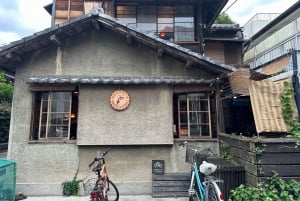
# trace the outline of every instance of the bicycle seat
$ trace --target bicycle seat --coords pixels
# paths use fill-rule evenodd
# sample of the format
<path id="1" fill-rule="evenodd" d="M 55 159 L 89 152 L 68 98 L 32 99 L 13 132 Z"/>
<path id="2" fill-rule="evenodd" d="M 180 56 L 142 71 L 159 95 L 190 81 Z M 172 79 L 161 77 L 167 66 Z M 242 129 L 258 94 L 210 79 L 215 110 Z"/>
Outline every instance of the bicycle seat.
<path id="1" fill-rule="evenodd" d="M 200 172 L 207 176 L 215 172 L 217 168 L 217 166 L 215 164 L 209 163 L 205 161 L 203 161 L 199 168 L 200 168 Z"/>

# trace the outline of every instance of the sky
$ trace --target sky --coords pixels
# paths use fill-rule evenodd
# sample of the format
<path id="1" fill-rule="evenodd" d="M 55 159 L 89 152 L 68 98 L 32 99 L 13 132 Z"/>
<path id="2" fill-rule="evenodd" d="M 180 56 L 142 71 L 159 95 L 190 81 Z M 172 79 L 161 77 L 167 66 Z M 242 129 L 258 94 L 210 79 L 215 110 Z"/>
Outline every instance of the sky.
<path id="1" fill-rule="evenodd" d="M 35 33 L 43 30 L 51 26 L 51 17 L 49 13 L 43 7 L 49 4 L 54 0 L 0 0 L 0 46 L 20 39 L 24 37 L 30 36 Z M 226 10 L 226 12 L 234 21 L 242 26 L 248 21 L 257 13 L 281 13 L 299 0 L 229 0 L 223 10 Z"/>

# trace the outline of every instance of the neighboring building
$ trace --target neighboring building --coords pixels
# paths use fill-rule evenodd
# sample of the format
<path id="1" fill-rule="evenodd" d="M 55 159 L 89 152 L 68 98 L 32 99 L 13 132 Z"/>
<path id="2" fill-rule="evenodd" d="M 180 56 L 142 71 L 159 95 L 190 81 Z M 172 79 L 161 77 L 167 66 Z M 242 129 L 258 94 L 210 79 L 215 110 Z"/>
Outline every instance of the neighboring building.
<path id="1" fill-rule="evenodd" d="M 8 157 L 17 161 L 17 189 L 29 195 L 40 194 L 61 194 L 61 182 L 72 179 L 79 165 L 79 178 L 88 178 L 94 176 L 88 167 L 89 162 L 102 150 L 108 147 L 113 147 L 107 158 L 110 177 L 118 186 L 121 194 L 151 194 L 152 188 L 151 162 L 156 159 L 165 160 L 165 172 L 185 172 L 189 170 L 189 164 L 185 163 L 185 149 L 177 145 L 183 140 L 199 146 L 208 146 L 218 154 L 218 134 L 221 129 L 220 97 L 219 78 L 237 69 L 209 58 L 174 43 L 178 40 L 184 40 L 183 45 L 190 43 L 191 35 L 202 36 L 201 27 L 193 27 L 201 22 L 209 26 L 227 1 L 219 0 L 214 2 L 190 0 L 186 1 L 162 1 L 157 6 L 154 1 L 150 1 L 148 7 L 138 6 L 139 1 L 103 1 L 104 12 L 115 11 L 118 17 L 124 16 L 123 21 L 102 13 L 102 9 L 93 9 L 92 14 L 82 11 L 82 1 L 60 1 L 56 0 L 56 14 L 52 22 L 61 23 L 33 35 L 0 47 L 0 68 L 15 74 L 15 83 L 8 153 Z M 133 21 L 133 16 L 155 12 L 162 14 L 161 18 L 150 16 L 138 17 L 137 25 L 155 24 L 154 34 L 144 32 L 143 26 L 128 26 L 126 20 Z M 59 21 L 59 16 L 65 16 L 65 11 L 58 12 L 62 2 L 72 2 L 66 19 L 61 17 L 64 22 Z M 177 22 L 181 25 L 187 24 L 198 32 L 193 33 L 188 29 L 176 29 Z M 172 30 L 167 30 L 169 38 L 164 37 L 160 28 L 163 23 L 162 27 L 173 26 Z M 209 39 L 197 38 L 199 44 Z M 174 7 L 179 18 L 174 17 Z"/>
<path id="2" fill-rule="evenodd" d="M 148 1 L 142 0 L 117 0 L 113 1 L 89 0 L 73 0 L 69 1 L 61 0 L 55 0 L 53 4 L 45 6 L 46 10 L 52 15 L 52 25 L 58 24 L 90 12 L 94 9 L 101 8 L 105 14 L 109 15 L 118 19 L 127 26 L 135 28 L 140 31 L 148 34 L 152 34 L 158 36 L 163 39 L 170 41 L 205 55 L 226 64 L 240 64 L 242 59 L 242 51 L 241 28 L 237 25 L 225 25 L 227 26 L 215 25 L 211 26 L 218 15 L 228 0 L 218 0 L 213 3 L 208 1 L 184 0 L 164 0 L 156 1 L 152 0 Z"/>
<path id="3" fill-rule="evenodd" d="M 242 63 L 242 58 L 243 54 L 241 46 L 245 41 L 243 35 L 241 28 L 238 24 L 214 24 L 204 32 L 204 42 L 205 46 L 204 50 L 204 54 L 209 57 L 223 63 L 235 66 L 240 66 Z"/>
<path id="4" fill-rule="evenodd" d="M 281 13 L 258 13 L 252 17 L 243 27 L 244 31 L 244 38 L 247 39 L 251 38 L 251 37 L 259 31 L 270 22 L 280 14 Z"/>
<path id="5" fill-rule="evenodd" d="M 286 130 L 282 124 L 278 124 L 275 120 L 281 120 L 280 112 L 271 110 L 276 108 L 281 112 L 281 108 L 274 107 L 279 105 L 278 101 L 278 97 L 270 101 L 274 105 L 264 111 L 260 108 L 262 103 L 269 103 L 267 98 L 273 97 L 267 94 L 256 96 L 249 94 L 249 77 L 253 80 L 277 81 L 292 77 L 295 90 L 297 106 L 299 111 L 300 102 L 299 89 L 299 73 L 300 27 L 300 0 L 280 15 L 279 15 L 247 40 L 244 45 L 244 65 L 250 67 L 250 71 L 246 70 L 237 74 L 239 71 L 234 72 L 237 86 L 241 88 L 246 85 L 247 93 L 240 93 L 234 94 L 229 90 L 230 86 L 223 84 L 220 88 L 227 90 L 223 99 L 223 107 L 225 111 L 225 129 L 226 133 L 233 133 L 247 135 L 251 136 L 270 132 L 282 134 Z M 267 91 L 272 91 L 272 95 L 281 92 L 278 82 L 272 86 L 266 85 Z M 256 128 L 260 125 L 267 125 L 265 130 Z M 263 88 L 263 84 L 255 86 L 256 89 Z M 259 100 L 261 104 L 255 103 L 255 100 Z M 274 127 L 270 121 L 277 123 Z M 271 120 L 267 123 L 265 123 L 266 120 Z M 279 125 L 280 129 L 275 126 Z M 261 119 L 257 117 L 261 115 Z M 232 77 L 229 76 L 232 82 Z M 277 88 L 272 90 L 272 87 Z"/>
<path id="6" fill-rule="evenodd" d="M 268 24 L 262 29 L 251 37 L 245 45 L 244 63 L 249 65 L 251 69 L 268 75 L 275 74 L 279 74 L 284 72 L 288 72 L 283 77 L 291 76 L 293 67 L 292 64 L 292 60 L 290 52 L 292 49 L 298 51 L 300 50 L 300 3 L 299 1 L 296 3 Z"/>

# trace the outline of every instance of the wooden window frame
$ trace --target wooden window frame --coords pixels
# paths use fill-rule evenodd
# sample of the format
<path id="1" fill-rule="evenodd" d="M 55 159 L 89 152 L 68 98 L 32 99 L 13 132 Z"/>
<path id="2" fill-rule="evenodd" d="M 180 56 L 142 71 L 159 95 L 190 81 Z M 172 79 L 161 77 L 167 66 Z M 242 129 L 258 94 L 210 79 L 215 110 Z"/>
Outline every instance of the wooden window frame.
<path id="1" fill-rule="evenodd" d="M 77 126 L 78 104 L 78 100 L 79 90 L 73 86 L 31 86 L 30 88 L 32 92 L 33 101 L 32 106 L 32 118 L 30 140 L 35 141 L 58 141 L 75 140 L 77 137 Z M 61 130 L 56 130 L 57 134 L 60 133 L 64 135 L 53 136 L 49 135 L 49 128 L 55 126 L 64 126 L 68 128 Z M 56 93 L 69 93 L 68 99 L 60 100 L 53 100 L 52 95 Z M 50 114 L 59 116 L 63 115 L 63 119 L 59 119 L 64 122 L 59 124 L 59 120 L 55 123 L 51 123 Z M 61 104 L 53 111 L 51 104 L 56 103 L 60 103 Z M 45 134 L 42 136 L 42 126 L 44 125 Z M 65 110 L 65 104 L 66 102 L 69 107 Z M 46 118 L 46 121 L 42 122 L 42 118 Z M 45 94 L 47 94 L 47 99 L 45 99 Z M 57 111 L 60 106 L 61 110 Z M 42 96 L 44 93 L 44 99 Z M 65 135 L 65 131 L 68 130 Z"/>
<path id="2" fill-rule="evenodd" d="M 198 139 L 201 138 L 212 138 L 211 112 L 210 99 L 209 93 L 207 92 L 200 92 L 198 93 L 194 93 L 178 94 L 177 102 L 178 122 L 178 129 L 179 137 L 182 138 Z M 192 135 L 191 132 L 191 125 L 193 125 L 190 118 L 192 113 L 196 113 L 197 115 L 196 116 L 200 118 L 200 122 L 196 124 L 199 128 L 199 135 Z M 192 96 L 199 97 L 198 101 L 202 102 L 204 101 L 206 105 L 206 110 L 204 109 L 192 110 L 191 105 L 190 107 L 191 98 Z M 206 114 L 207 116 L 206 122 L 203 122 L 203 119 L 201 119 L 202 114 Z M 209 128 L 207 129 L 208 133 L 205 133 L 203 130 L 204 126 Z M 180 97 L 184 97 L 185 95 L 186 99 L 181 101 Z M 185 121 L 183 117 L 185 117 L 187 121 Z M 184 106 L 187 108 L 182 109 L 183 107 Z M 206 97 L 202 97 L 203 94 Z M 183 103 L 186 102 L 186 104 L 180 104 Z M 199 94 L 199 96 L 196 95 Z"/>
<path id="3" fill-rule="evenodd" d="M 156 13 L 155 12 L 156 18 L 156 31 L 153 33 L 163 39 L 168 40 L 172 42 L 195 42 L 195 38 L 194 37 L 190 40 L 176 40 L 176 24 L 193 24 L 193 25 L 192 31 L 194 36 L 195 34 L 195 24 L 194 9 L 192 5 L 184 5 L 187 7 L 191 7 L 191 15 L 190 17 L 194 20 L 190 21 L 180 21 L 180 22 L 175 19 L 181 15 L 177 15 L 176 10 L 177 9 L 183 5 L 152 5 L 150 6 L 155 7 Z M 122 22 L 122 18 L 126 18 L 126 16 L 131 17 L 134 15 L 134 13 L 125 13 L 126 9 L 124 9 L 126 7 L 135 7 L 135 19 L 135 23 L 128 23 L 128 26 L 136 28 L 138 28 L 138 24 L 143 24 L 143 21 L 139 21 L 138 17 L 139 9 L 140 8 L 145 7 L 147 6 L 121 4 L 116 6 L 116 18 L 120 19 Z M 163 10 L 164 6 L 166 9 L 167 7 L 172 8 L 172 19 L 172 23 L 167 23 L 159 22 L 159 18 L 161 18 L 162 20 L 163 13 L 160 13 L 159 10 L 161 7 Z M 164 32 L 161 31 L 160 25 L 164 25 L 162 24 L 172 24 L 172 28 L 168 29 L 168 31 Z M 185 33 L 183 32 L 189 33 L 189 31 L 181 31 L 185 29 L 183 29 L 177 33 Z M 119 10 L 123 12 L 122 13 L 118 13 L 118 7 L 123 7 L 123 8 Z M 146 21 L 145 24 L 147 24 Z"/>

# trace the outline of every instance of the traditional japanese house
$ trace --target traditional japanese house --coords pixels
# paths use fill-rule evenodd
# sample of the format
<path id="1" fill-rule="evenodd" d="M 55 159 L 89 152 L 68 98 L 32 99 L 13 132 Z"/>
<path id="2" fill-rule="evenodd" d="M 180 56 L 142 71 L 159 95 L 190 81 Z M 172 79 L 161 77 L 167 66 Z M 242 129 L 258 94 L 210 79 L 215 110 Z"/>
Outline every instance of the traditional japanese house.
<path id="1" fill-rule="evenodd" d="M 183 140 L 201 146 L 208 146 L 218 154 L 218 134 L 221 115 L 219 111 L 219 77 L 236 70 L 233 66 L 219 62 L 203 55 L 203 29 L 210 26 L 227 1 L 223 0 L 212 1 L 120 1 L 57 1 L 45 8 L 55 11 L 53 17 L 53 25 L 49 28 L 4 46 L 0 47 L 0 68 L 15 74 L 14 93 L 8 153 L 8 157 L 17 161 L 17 189 L 27 194 L 61 194 L 61 183 L 72 178 L 79 167 L 79 178 L 86 179 L 94 176 L 88 167 L 89 162 L 108 146 L 113 149 L 107 157 L 110 177 L 118 186 L 121 194 L 151 193 L 152 160 L 164 160 L 164 171 L 169 173 L 189 170 L 189 164 L 185 163 L 185 149 L 177 145 Z"/>

